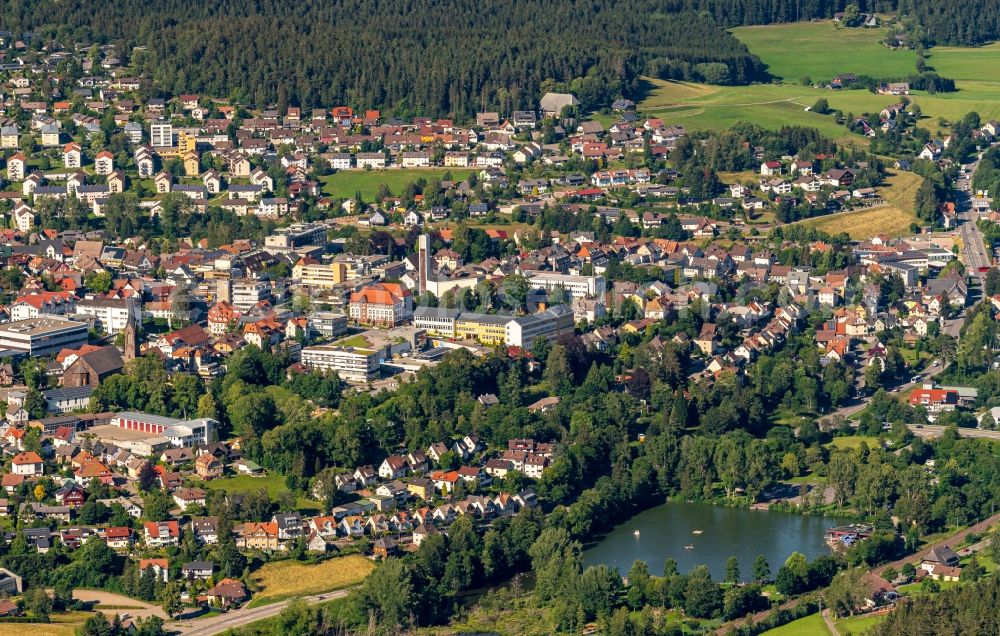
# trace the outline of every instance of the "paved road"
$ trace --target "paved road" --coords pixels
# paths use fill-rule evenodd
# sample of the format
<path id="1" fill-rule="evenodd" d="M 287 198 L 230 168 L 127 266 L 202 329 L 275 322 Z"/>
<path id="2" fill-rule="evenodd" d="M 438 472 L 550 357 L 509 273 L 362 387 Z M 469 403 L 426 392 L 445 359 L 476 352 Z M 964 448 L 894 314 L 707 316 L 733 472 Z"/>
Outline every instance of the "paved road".
<path id="1" fill-rule="evenodd" d="M 295 599 L 290 599 L 254 608 L 245 608 L 233 610 L 226 613 L 200 619 L 180 620 L 168 622 L 165 627 L 167 631 L 185 636 L 212 636 L 223 633 L 230 629 L 242 627 L 254 622 L 277 615 Z M 350 590 L 340 590 L 318 595 L 299 597 L 307 603 L 312 604 L 346 596 Z"/>
<path id="2" fill-rule="evenodd" d="M 847 419 L 864 409 L 868 404 L 872 397 L 868 396 L 852 403 L 828 414 L 819 419 L 819 423 L 821 427 L 831 425 L 836 418 Z M 911 381 L 898 386 L 894 393 L 901 393 L 930 380 L 943 371 L 945 367 L 943 364 L 936 367 L 929 367 L 926 371 L 920 372 L 920 380 L 915 383 Z M 946 327 L 953 323 L 961 324 L 961 320 L 957 319 L 951 321 L 947 321 Z"/>
<path id="3" fill-rule="evenodd" d="M 958 219 L 961 223 L 958 229 L 963 242 L 963 246 L 961 255 L 969 275 L 981 281 L 986 275 L 979 269 L 991 267 L 993 259 L 981 233 L 976 224 L 980 216 L 971 208 L 971 179 L 979 165 L 982 156 L 980 153 L 972 163 L 963 165 L 963 170 L 968 173 L 968 178 L 960 178 L 957 182 L 956 210 Z"/>
<path id="4" fill-rule="evenodd" d="M 923 438 L 936 438 L 941 436 L 946 429 L 946 427 L 934 425 L 910 425 L 910 430 L 916 435 Z M 957 429 L 960 436 L 964 437 L 1000 440 L 1000 431 L 995 431 L 961 427 Z"/>

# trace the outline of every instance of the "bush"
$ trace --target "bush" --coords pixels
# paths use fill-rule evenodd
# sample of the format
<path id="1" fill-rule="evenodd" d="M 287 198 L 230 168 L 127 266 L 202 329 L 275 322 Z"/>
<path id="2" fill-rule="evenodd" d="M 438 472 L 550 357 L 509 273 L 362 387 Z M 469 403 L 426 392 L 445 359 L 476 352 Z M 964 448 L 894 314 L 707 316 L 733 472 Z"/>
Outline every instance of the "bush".
<path id="1" fill-rule="evenodd" d="M 828 102 L 826 98 L 819 98 L 813 105 L 811 108 L 811 111 L 821 115 L 825 115 L 831 113 L 830 108 Z"/>

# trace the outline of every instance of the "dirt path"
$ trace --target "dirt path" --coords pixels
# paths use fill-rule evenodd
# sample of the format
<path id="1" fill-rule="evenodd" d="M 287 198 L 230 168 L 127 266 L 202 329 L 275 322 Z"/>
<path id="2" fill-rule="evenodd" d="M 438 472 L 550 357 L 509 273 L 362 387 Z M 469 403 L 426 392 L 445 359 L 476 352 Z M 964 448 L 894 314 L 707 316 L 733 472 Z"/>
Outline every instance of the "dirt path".
<path id="1" fill-rule="evenodd" d="M 97 610 L 109 615 L 119 614 L 123 615 L 127 614 L 131 617 L 140 617 L 157 616 L 166 620 L 166 615 L 160 607 L 143 601 L 115 593 L 97 590 L 76 589 L 73 593 L 74 599 L 85 602 L 90 602 L 102 606 L 109 606 L 108 610 L 98 606 Z M 111 608 L 123 608 L 121 609 L 110 609 Z"/>
<path id="2" fill-rule="evenodd" d="M 653 108 L 653 110 L 677 107 L 699 107 L 714 106 L 741 107 L 767 105 L 783 103 L 791 103 L 805 107 L 808 106 L 794 100 L 802 99 L 802 97 L 790 97 L 790 98 L 757 102 L 737 103 L 709 102 L 674 102 Z"/>
<path id="3" fill-rule="evenodd" d="M 833 636 L 840 636 L 839 632 L 835 625 L 830 616 L 830 610 L 827 608 L 822 610 L 821 615 L 827 628 Z"/>

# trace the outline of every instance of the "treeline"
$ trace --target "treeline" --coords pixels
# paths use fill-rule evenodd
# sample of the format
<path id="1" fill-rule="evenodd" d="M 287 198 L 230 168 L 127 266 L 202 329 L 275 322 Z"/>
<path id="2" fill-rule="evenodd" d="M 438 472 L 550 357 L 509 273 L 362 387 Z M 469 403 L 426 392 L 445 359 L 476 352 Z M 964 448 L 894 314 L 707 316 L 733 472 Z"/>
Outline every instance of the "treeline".
<path id="1" fill-rule="evenodd" d="M 895 611 L 888 614 L 886 618 L 869 632 L 877 636 L 902 636 L 917 633 L 937 634 L 948 633 L 976 636 L 984 636 L 1000 633 L 1000 576 L 991 576 L 976 583 L 945 589 L 936 594 L 919 595 L 901 602 Z"/>
<path id="2" fill-rule="evenodd" d="M 957 90 L 954 79 L 943 77 L 932 71 L 925 71 L 917 73 L 912 73 L 906 76 L 889 78 L 880 78 L 864 75 L 858 76 L 855 83 L 873 92 L 877 91 L 880 84 L 884 83 L 907 82 L 912 90 L 922 90 L 932 94 L 939 93 L 951 93 Z"/>
<path id="3" fill-rule="evenodd" d="M 0 24 L 36 31 L 35 46 L 54 38 L 62 42 L 86 40 L 118 43 L 129 62 L 156 78 L 157 88 L 176 94 L 192 92 L 239 98 L 255 105 L 329 106 L 344 103 L 360 108 L 380 108 L 398 115 L 470 115 L 478 110 L 499 109 L 506 112 L 537 107 L 539 94 L 549 89 L 575 92 L 585 110 L 606 105 L 620 95 L 631 93 L 640 72 L 649 64 L 664 76 L 739 85 L 767 77 L 761 62 L 708 16 L 666 11 L 655 0 L 574 2 L 497 0 L 488 6 L 457 0 L 353 0 L 288 3 L 278 0 L 193 4 L 177 0 L 164 0 L 153 13 L 142 0 L 55 3 L 23 0 L 0 7 Z"/>
<path id="4" fill-rule="evenodd" d="M 989 195 L 996 196 L 1000 191 L 1000 148 L 990 148 L 983 156 L 973 177 L 973 186 L 977 191 L 982 190 L 987 191 Z"/>
<path id="5" fill-rule="evenodd" d="M 698 11 L 706 11 L 725 26 L 764 24 L 822 19 L 829 19 L 852 3 L 861 12 L 894 13 L 916 19 L 923 27 L 930 42 L 951 45 L 980 45 L 997 39 L 1000 35 L 1000 4 L 993 0 L 970 0 L 962 2 L 950 2 L 939 0 L 676 0 L 675 7 Z"/>

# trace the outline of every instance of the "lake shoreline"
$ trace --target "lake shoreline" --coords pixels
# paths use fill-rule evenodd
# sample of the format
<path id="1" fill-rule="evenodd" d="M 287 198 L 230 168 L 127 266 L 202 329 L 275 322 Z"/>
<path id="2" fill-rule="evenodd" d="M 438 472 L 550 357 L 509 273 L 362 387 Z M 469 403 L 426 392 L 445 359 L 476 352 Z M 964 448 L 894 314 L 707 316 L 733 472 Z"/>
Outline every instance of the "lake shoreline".
<path id="1" fill-rule="evenodd" d="M 746 506 L 721 506 L 711 502 L 668 501 L 639 512 L 584 545 L 584 566 L 604 564 L 626 573 L 636 559 L 645 561 L 652 573 L 658 573 L 667 558 L 675 559 L 681 572 L 686 572 L 698 565 L 708 565 L 714 576 L 723 577 L 726 559 L 736 555 L 743 572 L 749 573 L 756 555 L 763 553 L 775 571 L 792 552 L 801 552 L 811 559 L 831 552 L 824 539 L 827 528 L 851 521 L 841 516 L 798 514 L 782 510 L 753 510 Z"/>

